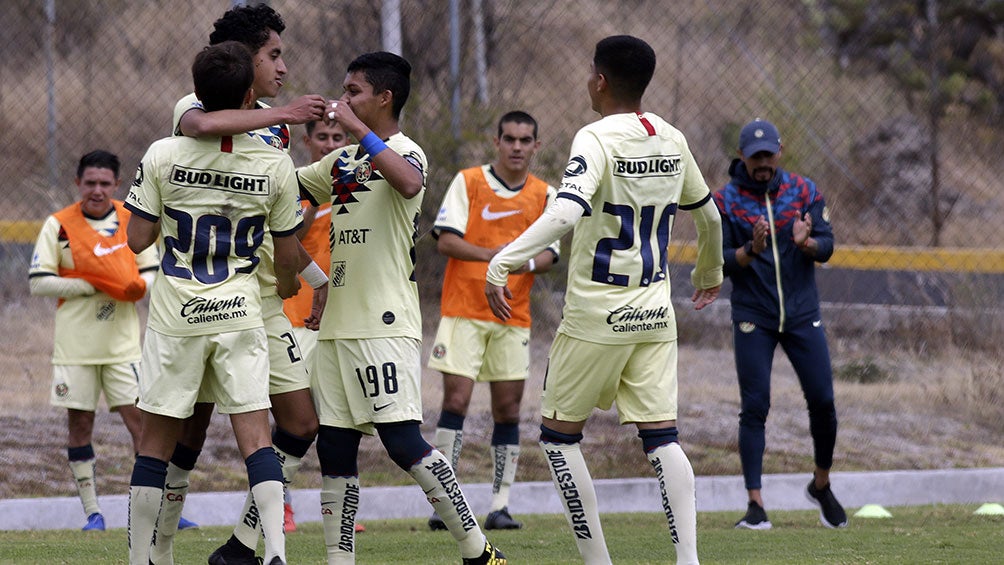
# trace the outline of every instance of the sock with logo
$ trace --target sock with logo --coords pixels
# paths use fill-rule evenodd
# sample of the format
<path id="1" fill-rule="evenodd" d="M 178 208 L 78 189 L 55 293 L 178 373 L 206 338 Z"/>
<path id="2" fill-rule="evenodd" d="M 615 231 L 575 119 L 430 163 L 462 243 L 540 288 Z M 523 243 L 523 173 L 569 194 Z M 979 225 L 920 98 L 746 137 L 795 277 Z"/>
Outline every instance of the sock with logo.
<path id="1" fill-rule="evenodd" d="M 552 479 L 564 508 L 566 518 L 576 539 L 576 544 L 580 554 L 586 564 L 610 564 L 610 559 L 600 521 L 596 496 L 592 480 L 580 449 L 581 434 L 563 434 L 541 425 L 540 445 L 547 461 Z"/>
<path id="2" fill-rule="evenodd" d="M 465 416 L 443 410 L 436 427 L 434 446 L 446 456 L 456 471 L 463 441 L 463 430 L 462 432 Z"/>
<path id="3" fill-rule="evenodd" d="M 429 446 L 430 452 L 407 471 L 421 487 L 430 503 L 446 525 L 450 533 L 459 542 L 462 558 L 472 558 L 480 556 L 485 548 L 485 538 L 458 482 L 453 468 L 443 453 Z"/>
<path id="4" fill-rule="evenodd" d="M 95 479 L 95 468 L 96 458 L 92 444 L 78 447 L 71 447 L 67 449 L 69 463 L 84 510 L 85 516 L 101 512 L 97 499 Z"/>
<path id="5" fill-rule="evenodd" d="M 258 510 L 264 544 L 264 562 L 269 564 L 276 555 L 285 563 L 285 535 L 283 527 L 283 483 L 281 467 L 274 450 L 270 447 L 263 447 L 250 455 L 245 460 L 251 492 Z"/>
<path id="6" fill-rule="evenodd" d="M 392 460 L 401 468 L 410 474 L 424 491 L 428 500 L 459 544 L 462 558 L 475 558 L 481 555 L 485 548 L 485 539 L 457 480 L 453 466 L 444 454 L 426 442 L 422 436 L 417 420 L 390 424 L 380 424 L 376 426 L 381 440 Z"/>
<path id="7" fill-rule="evenodd" d="M 152 457 L 137 455 L 132 473 L 129 490 L 128 527 L 129 560 L 131 564 L 148 564 L 150 560 L 150 547 L 162 501 L 167 471 L 167 462 Z"/>
<path id="8" fill-rule="evenodd" d="M 491 443 L 494 461 L 494 468 L 492 488 L 492 496 L 490 511 L 500 510 L 508 505 L 510 492 L 516 473 L 520 451 L 518 429 L 518 423 L 501 423 L 495 422 Z"/>
<path id="9" fill-rule="evenodd" d="M 178 443 L 168 464 L 163 499 L 153 543 L 151 547 L 151 561 L 157 565 L 169 565 L 173 563 L 173 542 L 189 488 L 189 476 L 195 465 L 200 452 L 182 444 Z"/>
<path id="10" fill-rule="evenodd" d="M 354 563 L 355 515 L 359 502 L 359 486 L 357 461 L 358 449 L 361 433 L 357 430 L 324 426 L 320 426 L 316 447 L 322 475 L 322 487 L 320 491 L 322 523 L 327 554 L 327 565 L 349 565 Z"/>
<path id="11" fill-rule="evenodd" d="M 360 482 L 357 476 L 333 476 L 323 475 L 320 495 L 322 520 L 328 565 L 352 565 L 356 560 L 354 551 L 356 514 L 359 507 Z"/>
<path id="12" fill-rule="evenodd" d="M 673 427 L 668 429 L 648 430 L 640 430 L 639 435 L 642 439 L 646 456 L 654 468 L 662 496 L 662 503 L 677 556 L 677 563 L 682 564 L 698 563 L 696 523 L 696 497 L 694 473 L 691 465 L 677 440 L 677 428 Z"/>
<path id="13" fill-rule="evenodd" d="M 272 435 L 273 448 L 276 452 L 282 467 L 283 478 L 287 486 L 291 483 L 301 464 L 303 458 L 306 454 L 314 440 L 293 435 L 277 426 Z"/>

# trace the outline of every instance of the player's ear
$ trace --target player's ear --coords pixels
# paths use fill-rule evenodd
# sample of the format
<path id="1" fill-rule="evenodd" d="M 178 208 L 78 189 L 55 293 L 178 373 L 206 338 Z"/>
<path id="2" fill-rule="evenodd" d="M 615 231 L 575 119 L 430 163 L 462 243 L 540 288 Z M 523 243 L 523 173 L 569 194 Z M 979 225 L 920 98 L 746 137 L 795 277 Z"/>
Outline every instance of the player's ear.
<path id="1" fill-rule="evenodd" d="M 253 86 L 245 93 L 242 103 L 241 107 L 245 109 L 249 109 L 253 107 L 254 93 Z"/>

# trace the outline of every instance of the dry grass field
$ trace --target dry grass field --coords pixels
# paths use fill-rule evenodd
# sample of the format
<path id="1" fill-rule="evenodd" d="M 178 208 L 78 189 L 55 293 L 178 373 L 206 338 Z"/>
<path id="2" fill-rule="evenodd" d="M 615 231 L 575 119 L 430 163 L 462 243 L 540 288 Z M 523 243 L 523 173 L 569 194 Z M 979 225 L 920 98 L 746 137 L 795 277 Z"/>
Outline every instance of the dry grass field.
<path id="1" fill-rule="evenodd" d="M 887 380 L 871 384 L 837 381 L 837 402 L 840 424 L 836 457 L 837 470 L 932 469 L 1004 466 L 1004 447 L 996 440 L 1002 427 L 999 407 L 1001 360 L 969 358 L 963 353 L 928 355 L 907 351 L 881 353 L 881 366 L 888 374 Z M 0 453 L 9 464 L 0 467 L 0 497 L 75 496 L 65 457 L 65 413 L 48 405 L 51 304 L 42 298 L 8 302 L 0 314 L 0 327 L 19 327 L 21 332 L 0 332 L 0 386 L 5 400 L 0 405 Z M 698 475 L 739 474 L 736 446 L 738 396 L 729 348 L 697 347 L 683 343 L 680 352 L 681 437 Z M 765 472 L 808 472 L 812 466 L 806 414 L 799 387 L 787 360 L 779 353 L 775 363 L 772 412 L 769 423 Z M 651 473 L 633 429 L 618 426 L 615 413 L 596 413 L 585 432 L 584 449 L 596 478 L 647 476 Z M 226 419 L 216 415 L 193 482 L 194 491 L 244 489 L 246 478 Z M 94 442 L 98 457 L 99 493 L 125 493 L 133 460 L 128 435 L 117 416 L 103 411 L 98 414 Z M 518 480 L 548 480 L 547 470 L 536 446 L 540 390 L 549 336 L 537 332 L 531 380 L 527 384 L 521 429 L 524 450 Z M 466 441 L 458 472 L 465 482 L 487 482 L 490 477 L 489 443 L 491 431 L 487 391 L 482 385 L 476 391 L 466 426 Z M 360 466 L 363 485 L 406 484 L 410 478 L 389 462 L 376 438 L 364 438 Z M 442 392 L 438 373 L 427 371 L 425 382 L 425 434 L 431 438 Z M 310 452 L 294 486 L 316 488 L 320 485 L 316 455 Z M 835 367 L 850 357 L 860 358 L 859 344 L 831 340 Z"/>

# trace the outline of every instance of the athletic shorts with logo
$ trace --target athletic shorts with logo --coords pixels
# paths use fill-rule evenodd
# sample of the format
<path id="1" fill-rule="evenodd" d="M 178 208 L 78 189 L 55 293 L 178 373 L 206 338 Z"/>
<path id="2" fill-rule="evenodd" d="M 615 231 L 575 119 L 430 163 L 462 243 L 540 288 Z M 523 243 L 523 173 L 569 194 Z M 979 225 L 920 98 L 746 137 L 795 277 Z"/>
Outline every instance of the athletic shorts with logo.
<path id="1" fill-rule="evenodd" d="M 441 318 L 428 367 L 448 374 L 462 376 L 481 382 L 524 380 L 528 377 L 530 360 L 529 347 L 530 329 L 487 321 L 456 317 Z"/>
<path id="2" fill-rule="evenodd" d="M 421 370 L 421 340 L 401 337 L 385 338 L 319 340 L 315 352 L 314 367 L 311 373 L 312 392 L 320 423 L 325 426 L 355 429 L 370 435 L 376 433 L 374 424 L 410 421 L 422 421 Z"/>
<path id="3" fill-rule="evenodd" d="M 104 393 L 107 406 L 112 410 L 121 406 L 135 404 L 139 393 L 138 382 L 140 374 L 140 360 L 135 361 L 104 365 L 69 365 L 57 364 L 53 365 L 53 376 L 50 403 L 54 406 L 92 412 L 96 411 L 101 393 Z"/>

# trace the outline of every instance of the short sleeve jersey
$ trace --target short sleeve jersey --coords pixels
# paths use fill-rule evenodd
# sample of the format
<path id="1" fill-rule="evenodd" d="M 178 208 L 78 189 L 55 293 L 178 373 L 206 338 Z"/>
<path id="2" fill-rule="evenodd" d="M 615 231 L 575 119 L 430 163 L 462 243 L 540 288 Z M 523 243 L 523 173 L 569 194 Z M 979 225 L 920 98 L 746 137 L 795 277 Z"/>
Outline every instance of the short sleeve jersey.
<path id="1" fill-rule="evenodd" d="M 256 270 L 261 284 L 261 296 L 271 296 L 276 294 L 276 281 L 273 263 L 274 247 L 271 236 L 267 233 L 258 252 L 263 261 Z M 248 138 L 253 139 L 282 151 L 288 154 L 290 141 L 289 127 L 285 124 L 278 124 L 245 133 Z M 178 101 L 175 106 L 173 116 L 172 126 L 173 136 L 184 136 L 180 129 L 180 122 L 183 115 L 187 112 L 194 109 L 205 111 L 204 107 L 195 94 L 191 93 Z M 257 108 L 269 108 L 268 104 L 258 101 Z"/>
<path id="2" fill-rule="evenodd" d="M 331 202 L 331 248 L 330 283 L 325 314 L 322 318 L 319 339 L 356 339 L 400 337 L 422 338 L 422 330 L 415 270 L 415 244 L 417 225 L 425 189 L 427 162 L 424 151 L 413 141 L 400 132 L 385 140 L 386 145 L 418 169 L 423 176 L 423 189 L 414 198 L 407 199 L 391 186 L 373 166 L 369 155 L 358 145 L 350 145 L 333 151 L 320 160 L 297 171 L 302 192 L 314 203 Z"/>
<path id="3" fill-rule="evenodd" d="M 444 232 L 450 232 L 479 247 L 494 248 L 512 241 L 539 217 L 556 196 L 556 189 L 530 174 L 525 183 L 514 190 L 497 177 L 489 164 L 464 170 L 456 175 L 447 190 L 433 229 L 437 237 Z M 502 323 L 491 311 L 484 295 L 484 286 L 487 263 L 449 258 L 444 276 L 441 315 Z M 534 275 L 529 273 L 510 275 L 509 286 L 514 295 L 510 303 L 513 308 L 513 316 L 504 324 L 531 327 L 529 300 Z M 560 253 L 560 241 L 554 241 L 548 247 L 557 257 Z"/>
<path id="4" fill-rule="evenodd" d="M 55 315 L 53 353 L 52 360 L 53 364 L 112 364 L 135 361 L 141 357 L 139 317 L 134 303 L 118 301 L 100 291 L 92 295 L 61 299 Z M 58 276 L 61 269 L 75 269 L 69 236 L 54 216 L 48 216 L 37 238 L 28 276 Z M 105 217 L 97 219 L 84 216 L 88 224 L 102 235 L 111 236 L 121 228 L 114 207 Z M 136 256 L 137 268 L 142 272 L 156 270 L 158 263 L 157 246 L 152 245 Z"/>
<path id="5" fill-rule="evenodd" d="M 134 214 L 150 221 L 160 221 L 164 256 L 152 292 L 148 326 L 161 333 L 174 336 L 194 336 L 261 327 L 261 297 L 256 271 L 272 259 L 263 255 L 259 250 L 267 231 L 280 236 L 293 234 L 300 224 L 294 167 L 289 156 L 246 136 L 195 139 L 178 137 L 159 140 L 149 148 L 140 165 L 125 205 Z"/>
<path id="6" fill-rule="evenodd" d="M 568 282 L 563 319 L 558 331 L 581 340 L 610 344 L 668 341 L 676 339 L 675 316 L 670 298 L 667 253 L 673 221 L 678 207 L 698 204 L 710 198 L 710 192 L 682 133 L 652 113 L 610 115 L 579 130 L 573 140 L 569 160 L 557 197 L 570 199 L 584 207 L 584 215 L 575 227 L 570 251 Z"/>

